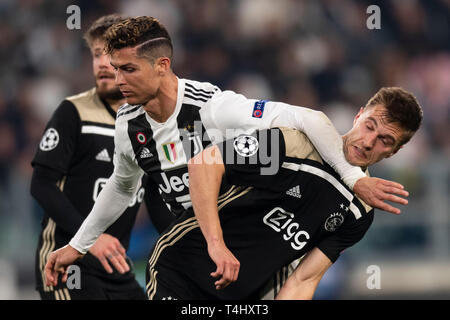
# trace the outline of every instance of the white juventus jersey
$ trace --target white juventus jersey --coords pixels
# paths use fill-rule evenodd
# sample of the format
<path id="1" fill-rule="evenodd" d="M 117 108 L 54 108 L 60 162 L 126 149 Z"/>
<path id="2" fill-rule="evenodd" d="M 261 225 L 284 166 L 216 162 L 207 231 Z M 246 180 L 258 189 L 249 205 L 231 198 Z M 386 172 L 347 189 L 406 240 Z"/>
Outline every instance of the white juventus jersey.
<path id="1" fill-rule="evenodd" d="M 130 171 L 139 170 L 146 173 L 159 185 L 160 193 L 170 209 L 176 215 L 191 206 L 189 194 L 189 186 L 187 164 L 189 159 L 210 144 L 210 140 L 205 133 L 205 129 L 202 125 L 199 112 L 216 92 L 220 92 L 219 88 L 209 83 L 203 83 L 179 78 L 177 100 L 174 113 L 163 123 L 155 122 L 145 111 L 142 106 L 123 105 L 118 112 L 116 123 L 116 157 L 120 156 L 122 161 L 114 160 L 120 170 L 116 174 L 123 175 Z"/>

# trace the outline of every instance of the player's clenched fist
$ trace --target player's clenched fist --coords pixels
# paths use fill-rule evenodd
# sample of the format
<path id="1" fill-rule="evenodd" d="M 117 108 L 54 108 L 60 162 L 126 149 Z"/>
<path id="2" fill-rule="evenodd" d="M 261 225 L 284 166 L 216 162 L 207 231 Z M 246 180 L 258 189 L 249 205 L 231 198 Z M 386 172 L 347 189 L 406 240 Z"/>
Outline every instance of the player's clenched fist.
<path id="1" fill-rule="evenodd" d="M 59 273 L 63 274 L 62 281 L 66 283 L 68 275 L 67 271 L 68 267 L 72 264 L 77 260 L 83 257 L 83 254 L 79 253 L 76 249 L 68 245 L 67 245 L 57 250 L 52 252 L 48 257 L 47 262 L 45 266 L 45 280 L 47 286 L 56 286 L 58 282 L 58 275 Z"/>

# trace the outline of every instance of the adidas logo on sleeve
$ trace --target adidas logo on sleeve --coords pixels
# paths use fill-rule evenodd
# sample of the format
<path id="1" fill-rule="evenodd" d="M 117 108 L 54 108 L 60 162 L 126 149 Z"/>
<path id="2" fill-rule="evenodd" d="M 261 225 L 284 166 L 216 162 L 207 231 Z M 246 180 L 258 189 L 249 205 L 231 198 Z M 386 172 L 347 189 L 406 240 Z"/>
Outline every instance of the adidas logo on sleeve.
<path id="1" fill-rule="evenodd" d="M 111 162 L 111 159 L 108 152 L 106 148 L 105 148 L 96 155 L 95 159 L 99 161 Z"/>
<path id="2" fill-rule="evenodd" d="M 301 198 L 301 194 L 299 185 L 296 186 L 292 188 L 287 191 L 286 192 L 287 195 L 298 198 Z"/>

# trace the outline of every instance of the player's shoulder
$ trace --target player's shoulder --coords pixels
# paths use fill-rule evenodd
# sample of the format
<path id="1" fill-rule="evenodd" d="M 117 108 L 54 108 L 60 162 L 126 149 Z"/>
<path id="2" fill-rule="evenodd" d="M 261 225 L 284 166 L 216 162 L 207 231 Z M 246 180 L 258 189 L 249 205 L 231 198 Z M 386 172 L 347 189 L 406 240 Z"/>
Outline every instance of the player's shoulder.
<path id="1" fill-rule="evenodd" d="M 282 132 L 286 150 L 286 156 L 291 158 L 312 160 L 323 165 L 323 161 L 319 154 L 312 143 L 306 135 L 302 132 L 296 129 L 284 127 L 278 128 Z"/>
<path id="2" fill-rule="evenodd" d="M 180 79 L 184 84 L 184 92 L 182 100 L 182 104 L 194 105 L 201 108 L 218 92 L 222 92 L 217 86 L 212 84 L 208 82 L 201 82 L 193 80 L 185 79 Z"/>
<path id="3" fill-rule="evenodd" d="M 93 88 L 77 94 L 66 97 L 65 100 L 73 104 L 78 111 L 82 114 L 86 109 L 92 110 L 93 109 L 105 109 L 97 93 L 96 92 L 96 88 Z"/>
<path id="4" fill-rule="evenodd" d="M 194 80 L 188 79 L 182 79 L 180 80 L 184 81 L 186 91 L 201 93 L 206 94 L 213 94 L 218 91 L 220 91 L 219 87 L 209 82 L 202 82 Z"/>
<path id="5" fill-rule="evenodd" d="M 253 106 L 258 100 L 247 98 L 244 94 L 237 93 L 231 90 L 226 90 L 224 91 L 219 91 L 214 94 L 212 98 L 208 101 L 207 106 L 209 109 L 216 110 L 221 110 L 224 108 L 228 109 L 234 106 L 235 112 L 239 110 L 244 110 L 243 107 L 246 106 Z"/>
<path id="6" fill-rule="evenodd" d="M 127 130 L 128 132 L 128 125 L 129 121 L 138 117 L 145 113 L 145 111 L 141 105 L 131 105 L 126 103 L 120 107 L 117 113 L 115 127 L 116 133 L 116 137 L 120 140 L 124 139 L 128 140 L 124 137 L 128 137 Z"/>
<path id="7" fill-rule="evenodd" d="M 69 123 L 67 122 L 74 123 L 79 123 L 81 119 L 74 103 L 66 98 L 64 98 L 55 109 L 50 120 L 50 122 Z"/>
<path id="8" fill-rule="evenodd" d="M 109 125 L 114 125 L 115 120 L 113 116 L 107 109 L 97 93 L 96 88 L 92 88 L 88 90 L 75 95 L 69 96 L 65 100 L 73 104 L 79 114 L 81 120 L 91 122 L 101 123 Z"/>
<path id="9" fill-rule="evenodd" d="M 66 115 L 70 115 L 70 116 L 74 115 L 78 115 L 77 109 L 76 108 L 73 102 L 65 98 L 58 106 L 55 110 L 54 113 L 54 115 L 59 115 L 57 116 Z"/>
<path id="10" fill-rule="evenodd" d="M 134 119 L 140 116 L 146 112 L 141 105 L 131 105 L 127 103 L 121 106 L 117 112 L 116 120 L 115 125 L 115 143 L 116 149 L 124 151 L 125 150 L 129 151 L 131 147 L 128 134 L 129 125 L 129 121 Z"/>
<path id="11" fill-rule="evenodd" d="M 116 127 L 118 123 L 122 123 L 126 122 L 131 119 L 135 118 L 139 116 L 145 112 L 142 106 L 143 105 L 131 105 L 127 103 L 125 103 L 125 104 L 121 106 L 117 112 L 116 121 Z"/>

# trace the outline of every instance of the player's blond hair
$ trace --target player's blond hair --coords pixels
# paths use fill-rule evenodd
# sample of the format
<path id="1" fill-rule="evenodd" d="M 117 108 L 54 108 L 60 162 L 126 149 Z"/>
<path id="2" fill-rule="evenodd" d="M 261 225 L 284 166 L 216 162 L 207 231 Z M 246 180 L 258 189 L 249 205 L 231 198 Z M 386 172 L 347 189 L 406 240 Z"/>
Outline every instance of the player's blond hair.
<path id="1" fill-rule="evenodd" d="M 104 40 L 105 34 L 109 27 L 123 20 L 124 18 L 117 14 L 109 14 L 111 15 L 106 15 L 99 18 L 95 21 L 92 24 L 86 32 L 83 37 L 90 48 L 92 46 L 93 42 L 97 40 Z"/>

